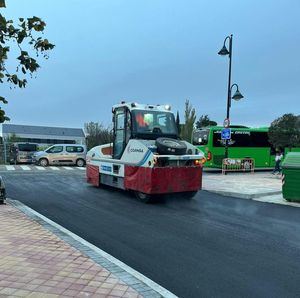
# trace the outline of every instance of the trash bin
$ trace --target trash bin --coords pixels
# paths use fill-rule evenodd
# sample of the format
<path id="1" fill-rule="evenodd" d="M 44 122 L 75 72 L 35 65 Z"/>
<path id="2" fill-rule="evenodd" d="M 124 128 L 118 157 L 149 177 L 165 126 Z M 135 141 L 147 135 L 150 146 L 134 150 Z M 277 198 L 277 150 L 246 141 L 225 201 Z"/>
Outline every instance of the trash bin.
<path id="1" fill-rule="evenodd" d="M 300 152 L 288 152 L 282 164 L 283 175 L 282 178 L 282 190 L 283 196 L 287 201 L 291 201 L 300 202 Z"/>

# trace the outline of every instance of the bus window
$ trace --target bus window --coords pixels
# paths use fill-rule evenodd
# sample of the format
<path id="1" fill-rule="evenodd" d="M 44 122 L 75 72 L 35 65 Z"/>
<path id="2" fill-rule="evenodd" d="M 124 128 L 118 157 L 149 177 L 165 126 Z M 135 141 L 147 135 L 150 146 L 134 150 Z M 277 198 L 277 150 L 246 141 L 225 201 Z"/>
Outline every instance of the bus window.
<path id="1" fill-rule="evenodd" d="M 193 134 L 193 145 L 207 145 L 208 143 L 209 130 L 195 130 Z"/>
<path id="2" fill-rule="evenodd" d="M 228 145 L 231 147 L 251 147 L 251 142 L 250 131 L 231 131 L 231 138 L 228 142 Z M 216 147 L 221 147 L 225 146 L 225 140 L 221 139 L 221 131 L 214 131 L 213 136 L 213 146 Z"/>
<path id="3" fill-rule="evenodd" d="M 234 131 L 233 130 L 231 140 L 232 138 L 232 144 L 229 144 L 233 147 L 249 147 L 251 146 L 251 142 L 250 131 Z"/>
<path id="4" fill-rule="evenodd" d="M 225 141 L 221 139 L 221 131 L 213 131 L 213 147 L 223 147 L 225 145 Z"/>
<path id="5" fill-rule="evenodd" d="M 251 134 L 252 147 L 271 147 L 271 145 L 268 140 L 268 133 L 266 132 L 256 132 L 252 131 Z"/>

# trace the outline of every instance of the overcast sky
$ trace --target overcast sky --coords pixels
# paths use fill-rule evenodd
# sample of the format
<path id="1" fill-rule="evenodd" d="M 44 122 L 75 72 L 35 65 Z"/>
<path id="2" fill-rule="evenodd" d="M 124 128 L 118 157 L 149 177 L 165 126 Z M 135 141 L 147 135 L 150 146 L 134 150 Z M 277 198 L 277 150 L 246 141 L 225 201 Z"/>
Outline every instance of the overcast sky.
<path id="1" fill-rule="evenodd" d="M 233 34 L 232 83 L 237 83 L 245 99 L 232 103 L 231 116 L 231 123 L 253 126 L 269 125 L 271 121 L 285 113 L 300 114 L 300 0 L 233 1 L 149 0 L 34 0 L 19 1 L 6 0 L 7 8 L 0 11 L 9 19 L 24 17 L 39 16 L 48 24 L 44 35 L 57 46 L 50 54 L 50 59 L 42 62 L 36 79 L 29 80 L 27 89 L 9 89 L 8 85 L 1 85 L 1 95 L 6 96 L 10 103 L 4 107 L 13 124 L 20 124 L 77 127 L 83 127 L 84 122 L 95 121 L 108 125 L 111 120 L 111 106 L 122 100 L 153 104 L 171 104 L 173 111 L 179 110 L 183 122 L 184 101 L 188 98 L 196 110 L 198 115 L 207 114 L 221 125 L 226 115 L 226 104 L 228 77 L 228 58 L 217 55 L 226 35 Z"/>

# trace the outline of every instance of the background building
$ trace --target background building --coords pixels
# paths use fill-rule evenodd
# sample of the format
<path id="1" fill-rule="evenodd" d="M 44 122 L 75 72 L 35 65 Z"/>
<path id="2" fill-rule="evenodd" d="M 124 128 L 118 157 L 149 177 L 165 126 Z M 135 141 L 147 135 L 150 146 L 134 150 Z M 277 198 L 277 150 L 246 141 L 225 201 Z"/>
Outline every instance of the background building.
<path id="1" fill-rule="evenodd" d="M 10 142 L 10 140 L 16 140 L 19 142 L 27 142 L 36 143 L 40 145 L 48 145 L 61 143 L 74 144 L 85 144 L 85 135 L 83 129 L 77 128 L 48 127 L 42 126 L 16 125 L 14 124 L 2 124 L 2 136 L 5 142 Z"/>

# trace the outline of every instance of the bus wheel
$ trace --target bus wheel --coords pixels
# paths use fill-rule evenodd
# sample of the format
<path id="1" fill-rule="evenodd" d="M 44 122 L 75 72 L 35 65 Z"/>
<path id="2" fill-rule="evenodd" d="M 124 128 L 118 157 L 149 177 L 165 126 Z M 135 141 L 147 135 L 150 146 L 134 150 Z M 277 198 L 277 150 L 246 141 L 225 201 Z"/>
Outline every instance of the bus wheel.
<path id="1" fill-rule="evenodd" d="M 152 198 L 151 195 L 137 191 L 135 191 L 135 195 L 141 202 L 146 203 L 150 203 Z"/>
<path id="2" fill-rule="evenodd" d="M 197 191 L 189 191 L 191 192 L 186 192 L 182 193 L 184 198 L 189 199 L 190 199 L 194 198 L 197 193 Z"/>

